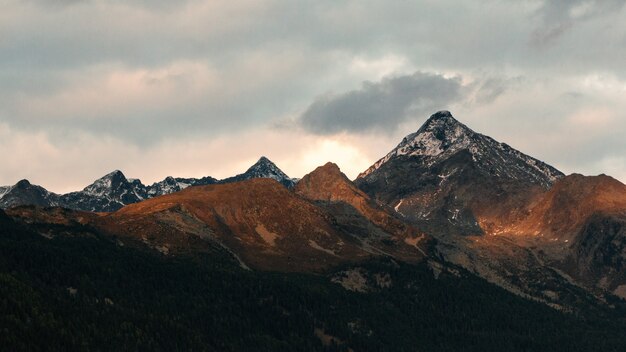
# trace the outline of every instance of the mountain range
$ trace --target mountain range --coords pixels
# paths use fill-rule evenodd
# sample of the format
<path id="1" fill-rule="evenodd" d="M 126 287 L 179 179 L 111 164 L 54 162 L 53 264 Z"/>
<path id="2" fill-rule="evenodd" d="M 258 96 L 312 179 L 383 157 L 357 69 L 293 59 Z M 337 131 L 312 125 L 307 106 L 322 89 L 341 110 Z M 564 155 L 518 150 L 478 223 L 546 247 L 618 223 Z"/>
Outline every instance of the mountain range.
<path id="1" fill-rule="evenodd" d="M 583 315 L 591 311 L 604 317 L 617 315 L 622 322 L 626 295 L 626 185 L 608 176 L 565 175 L 556 168 L 474 131 L 454 118 L 448 110 L 434 113 L 417 131 L 408 135 L 394 148 L 351 182 L 335 163 L 324 164 L 298 180 L 291 179 L 265 156 L 242 174 L 222 180 L 206 177 L 199 179 L 168 178 L 149 187 L 116 171 L 101 178 L 81 191 L 58 195 L 23 180 L 10 187 L 0 187 L 0 206 L 5 217 L 48 239 L 98 235 L 120 248 L 136 248 L 167 258 L 223 257 L 242 272 L 259 272 L 313 274 L 348 291 L 363 294 L 399 289 L 393 275 L 399 269 L 371 270 L 367 263 L 384 261 L 389 269 L 406 265 L 425 268 L 436 279 L 442 275 L 456 284 L 474 276 L 523 299 L 538 302 L 559 311 Z"/>
<path id="2" fill-rule="evenodd" d="M 121 171 L 116 170 L 96 180 L 82 190 L 61 195 L 50 192 L 38 185 L 33 185 L 27 180 L 22 180 L 12 186 L 0 187 L 0 208 L 6 208 L 20 205 L 59 206 L 79 210 L 97 212 L 109 212 L 117 210 L 124 206 L 155 197 L 176 192 L 191 186 L 233 182 L 257 178 L 273 178 L 290 189 L 295 185 L 295 181 L 282 172 L 275 164 L 265 157 L 262 157 L 244 173 L 222 180 L 218 180 L 209 176 L 198 178 L 176 178 L 169 176 L 160 182 L 156 182 L 151 185 L 144 185 L 139 179 L 127 179 Z"/>

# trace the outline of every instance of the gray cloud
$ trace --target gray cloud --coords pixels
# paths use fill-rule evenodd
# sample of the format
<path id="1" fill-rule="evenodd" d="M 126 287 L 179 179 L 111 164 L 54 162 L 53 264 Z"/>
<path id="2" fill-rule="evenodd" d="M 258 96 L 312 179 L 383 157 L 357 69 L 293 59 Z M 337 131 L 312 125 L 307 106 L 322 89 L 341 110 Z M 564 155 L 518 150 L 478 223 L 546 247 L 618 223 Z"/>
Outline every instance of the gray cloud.
<path id="1" fill-rule="evenodd" d="M 623 131 L 626 119 L 623 99 L 626 82 L 626 0 L 540 0 L 434 1 L 426 0 L 391 2 L 380 0 L 367 1 L 185 0 L 6 0 L 0 6 L 0 126 L 15 134 L 42 136 L 55 147 L 49 153 L 63 155 L 65 150 L 80 150 L 85 140 L 113 141 L 148 153 L 159 144 L 225 138 L 294 120 L 322 141 L 343 130 L 354 136 L 377 135 L 383 139 L 402 138 L 406 124 L 418 123 L 435 110 L 448 108 L 474 128 L 517 145 L 523 150 L 576 171 L 597 170 L 592 160 L 612 160 L 612 155 L 626 155 L 623 142 L 607 131 Z M 614 120 L 611 128 L 589 122 L 583 116 L 603 116 L 597 111 L 609 113 Z M 577 146 L 570 142 L 569 118 L 578 121 Z M 16 147 L 0 145 L 0 155 L 12 156 Z M 111 157 L 111 165 L 127 162 L 124 153 Z M 383 145 L 379 151 L 367 151 L 372 160 L 388 151 Z M 44 169 L 53 160 L 45 154 L 38 161 Z M 574 92 L 576 97 L 561 100 L 561 95 Z M 538 135 L 536 127 L 554 134 Z M 15 170 L 21 170 L 20 161 L 16 159 Z M 66 168 L 86 167 L 75 163 Z M 579 147 L 580 153 L 566 154 Z"/>
<path id="2" fill-rule="evenodd" d="M 386 78 L 379 82 L 363 82 L 361 89 L 339 94 L 327 94 L 316 99 L 302 115 L 300 123 L 308 130 L 315 133 L 360 132 L 376 129 L 391 131 L 400 124 L 412 118 L 419 117 L 432 111 L 445 109 L 452 103 L 462 98 L 462 86 L 460 77 L 448 78 L 440 75 L 421 72 L 417 72 L 411 75 Z"/>
<path id="3" fill-rule="evenodd" d="M 499 97 L 504 94 L 513 87 L 518 87 L 523 81 L 523 77 L 505 78 L 507 77 L 484 77 L 473 82 L 466 87 L 466 92 L 473 92 L 473 99 L 470 99 L 470 102 L 475 105 L 488 104 L 492 103 Z"/>
<path id="4" fill-rule="evenodd" d="M 552 44 L 561 36 L 575 26 L 587 21 L 600 17 L 612 12 L 619 12 L 626 5 L 626 0 L 546 0 L 536 14 L 541 20 L 541 25 L 532 32 L 531 39 L 531 43 L 536 46 L 540 47 Z"/>

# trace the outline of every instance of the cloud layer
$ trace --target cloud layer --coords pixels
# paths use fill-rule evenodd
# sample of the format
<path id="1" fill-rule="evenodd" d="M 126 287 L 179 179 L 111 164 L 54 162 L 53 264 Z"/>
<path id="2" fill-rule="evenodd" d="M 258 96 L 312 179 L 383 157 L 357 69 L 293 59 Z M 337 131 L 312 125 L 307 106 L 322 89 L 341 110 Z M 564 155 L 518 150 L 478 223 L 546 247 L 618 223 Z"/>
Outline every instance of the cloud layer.
<path id="1" fill-rule="evenodd" d="M 441 110 L 461 98 L 461 81 L 459 77 L 447 78 L 441 75 L 418 72 L 411 75 L 385 78 L 379 82 L 364 82 L 360 89 L 338 94 L 330 93 L 317 98 L 302 115 L 301 122 L 305 128 L 315 133 L 360 132 L 376 129 L 382 131 L 395 132 L 395 128 L 402 123 L 416 116 L 422 117 L 432 111 Z"/>
<path id="2" fill-rule="evenodd" d="M 622 136 L 626 130 L 626 0 L 522 1 L 503 0 L 434 2 L 340 1 L 265 1 L 187 0 L 183 1 L 109 0 L 0 0 L 0 154 L 4 156 L 0 170 L 0 185 L 11 184 L 26 176 L 56 191 L 80 187 L 116 167 L 150 182 L 168 174 L 228 176 L 265 153 L 293 176 L 303 176 L 323 157 L 336 162 L 353 177 L 393 147 L 404 135 L 414 131 L 434 110 L 449 109 L 464 123 L 570 172 L 609 173 L 626 182 L 626 145 Z M 334 159 L 333 148 L 341 149 L 340 160 Z"/>

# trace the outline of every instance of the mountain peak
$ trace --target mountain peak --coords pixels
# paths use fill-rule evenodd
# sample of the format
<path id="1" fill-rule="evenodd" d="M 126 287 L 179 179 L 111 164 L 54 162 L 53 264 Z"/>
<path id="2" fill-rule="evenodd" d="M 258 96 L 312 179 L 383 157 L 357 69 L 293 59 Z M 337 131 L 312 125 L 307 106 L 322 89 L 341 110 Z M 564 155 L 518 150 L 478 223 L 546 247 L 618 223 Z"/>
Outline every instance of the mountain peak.
<path id="1" fill-rule="evenodd" d="M 309 183 L 313 182 L 324 183 L 351 183 L 351 182 L 340 169 L 338 165 L 332 162 L 328 162 L 323 165 L 318 167 L 308 174 L 303 177 L 298 183 L 299 186 L 301 183 L 303 188 Z"/>
<path id="2" fill-rule="evenodd" d="M 547 187 L 563 175 L 560 171 L 489 137 L 473 131 L 468 127 L 455 119 L 449 111 L 439 111 L 430 116 L 424 124 L 414 133 L 408 135 L 391 151 L 359 176 L 359 178 L 367 177 L 391 160 L 397 160 L 414 159 L 425 168 L 429 168 L 436 164 L 440 164 L 462 151 L 471 158 L 471 162 L 487 174 L 498 178 L 502 177 L 512 179 L 526 179 L 531 182 Z"/>
<path id="3" fill-rule="evenodd" d="M 31 184 L 27 179 L 23 179 L 19 181 L 15 184 L 16 189 L 17 188 L 24 189 L 30 187 L 31 185 Z"/>
<path id="4" fill-rule="evenodd" d="M 255 163 L 247 170 L 249 171 L 254 170 L 260 168 L 265 168 L 270 167 L 277 168 L 275 164 L 271 160 L 264 156 L 261 156 L 256 163 Z"/>
<path id="5" fill-rule="evenodd" d="M 221 180 L 220 183 L 227 183 L 246 180 L 254 178 L 270 178 L 275 180 L 284 185 L 288 188 L 292 188 L 296 183 L 290 178 L 270 160 L 266 156 L 261 156 L 258 161 L 249 168 L 242 174 L 241 174 Z"/>
<path id="6" fill-rule="evenodd" d="M 469 148 L 475 138 L 476 133 L 463 124 L 456 120 L 449 111 L 439 111 L 429 117 L 425 123 L 415 132 L 406 136 L 394 149 L 358 177 L 364 177 L 377 169 L 391 159 L 400 156 L 420 156 L 426 158 L 434 158 L 453 154 L 459 150 Z"/>
<path id="7" fill-rule="evenodd" d="M 121 185 L 129 183 L 127 179 L 123 173 L 119 170 L 115 170 L 111 172 L 94 181 L 95 182 L 88 186 L 82 191 L 87 194 L 95 196 L 102 196 L 115 189 L 119 189 Z"/>
<path id="8" fill-rule="evenodd" d="M 124 174 L 123 175 L 122 171 L 116 169 L 116 170 L 113 171 L 105 175 L 98 179 L 99 180 L 123 180 L 128 181 Z"/>
<path id="9" fill-rule="evenodd" d="M 31 184 L 28 180 L 22 179 L 13 186 L 9 187 L 0 187 L 0 208 L 7 208 L 15 206 L 24 205 L 53 206 L 58 205 L 58 195 L 49 192 L 40 186 Z"/>
<path id="10" fill-rule="evenodd" d="M 324 165 L 317 168 L 302 178 L 295 187 L 295 192 L 300 195 L 308 199 L 315 200 L 334 201 L 339 200 L 346 201 L 349 203 L 353 201 L 355 196 L 363 199 L 367 198 L 364 193 L 359 190 L 341 171 L 337 165 L 331 162 L 329 162 Z M 359 198 L 358 203 L 362 201 Z"/>
<path id="11" fill-rule="evenodd" d="M 273 162 L 266 157 L 265 156 L 261 156 L 257 162 L 257 164 L 264 163 L 272 163 L 273 165 Z"/>
<path id="12" fill-rule="evenodd" d="M 446 110 L 442 110 L 435 113 L 430 116 L 429 120 L 438 120 L 451 118 L 454 119 L 453 116 L 450 111 Z"/>
<path id="13" fill-rule="evenodd" d="M 460 136 L 473 134 L 476 133 L 454 118 L 452 114 L 448 111 L 439 111 L 429 117 L 425 123 L 420 128 L 417 132 L 411 135 L 407 136 L 407 140 L 410 136 L 418 137 L 430 131 L 436 139 L 441 140 L 448 139 L 452 141 L 458 141 Z"/>
<path id="14" fill-rule="evenodd" d="M 403 140 L 390 154 L 399 155 L 418 155 L 435 157 L 448 151 L 452 152 L 469 147 L 473 137 L 476 133 L 463 124 L 456 120 L 449 111 L 439 111 L 429 117 L 426 122 L 422 125 L 418 131 L 405 137 Z"/>
<path id="15" fill-rule="evenodd" d="M 338 165 L 332 162 L 328 162 L 325 164 L 315 169 L 318 170 L 323 171 L 327 173 L 342 174 L 343 174 L 340 169 Z"/>
<path id="16" fill-rule="evenodd" d="M 276 176 L 282 178 L 288 178 L 288 176 L 281 170 L 270 160 L 263 155 L 259 160 L 248 169 L 245 173 L 251 176 L 256 177 L 267 177 L 274 178 L 270 176 Z"/>

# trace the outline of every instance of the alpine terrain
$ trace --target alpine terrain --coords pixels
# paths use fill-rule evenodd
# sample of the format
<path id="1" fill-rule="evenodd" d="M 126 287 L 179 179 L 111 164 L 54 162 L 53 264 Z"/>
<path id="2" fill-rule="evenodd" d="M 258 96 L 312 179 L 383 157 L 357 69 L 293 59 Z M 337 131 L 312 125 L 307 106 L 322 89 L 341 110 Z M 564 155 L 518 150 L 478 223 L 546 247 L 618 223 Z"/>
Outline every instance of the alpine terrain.
<path id="1" fill-rule="evenodd" d="M 255 178 L 272 178 L 291 189 L 296 183 L 267 158 L 263 157 L 243 174 L 221 180 L 208 176 L 200 178 L 181 178 L 168 176 L 163 180 L 146 186 L 139 179 L 128 179 L 121 171 L 116 170 L 98 179 L 82 190 L 61 195 L 50 192 L 40 186 L 32 185 L 27 180 L 23 180 L 12 186 L 0 187 L 0 208 L 6 208 L 21 205 L 60 206 L 72 209 L 97 212 L 111 212 L 119 209 L 126 205 L 131 204 L 147 199 L 180 191 L 190 186 L 194 186 L 233 182 Z"/>
<path id="2" fill-rule="evenodd" d="M 626 185 L 608 176 L 565 175 L 553 167 L 473 130 L 456 120 L 448 110 L 434 113 L 416 132 L 408 135 L 391 151 L 352 181 L 333 163 L 323 164 L 298 180 L 290 178 L 265 156 L 243 173 L 226 179 L 169 177 L 148 186 L 115 170 L 80 191 L 59 195 L 24 181 L 0 189 L 0 278 L 0 345 L 10 350 L 48 350 L 401 351 L 624 351 L 626 343 L 622 337 L 626 324 Z"/>
<path id="3" fill-rule="evenodd" d="M 392 208 L 408 222 L 420 227 L 437 239 L 437 252 L 448 261 L 460 265 L 509 290 L 556 306 L 572 308 L 591 293 L 602 301 L 607 293 L 624 295 L 626 280 L 622 263 L 626 256 L 623 245 L 626 186 L 608 176 L 588 177 L 577 175 L 565 176 L 554 168 L 491 138 L 475 132 L 455 119 L 447 110 L 432 115 L 418 131 L 405 137 L 399 145 L 359 176 L 355 182 L 361 189 L 382 204 Z"/>

